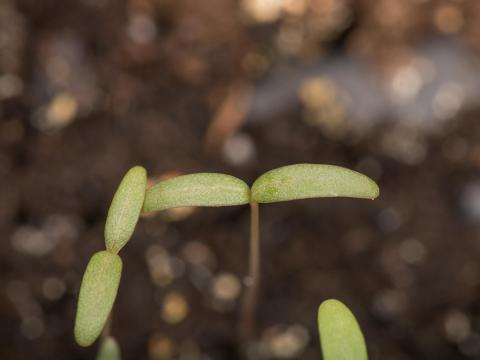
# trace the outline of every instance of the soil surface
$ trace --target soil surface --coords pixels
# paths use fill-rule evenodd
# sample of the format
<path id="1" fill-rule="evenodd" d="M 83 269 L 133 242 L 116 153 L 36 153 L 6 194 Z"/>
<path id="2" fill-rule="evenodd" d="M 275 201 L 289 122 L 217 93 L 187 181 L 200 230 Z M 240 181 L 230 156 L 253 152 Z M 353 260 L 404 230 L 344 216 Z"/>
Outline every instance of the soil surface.
<path id="1" fill-rule="evenodd" d="M 410 122 L 396 111 L 372 113 L 375 121 L 357 128 L 355 120 L 363 115 L 339 101 L 326 74 L 315 76 L 291 106 L 251 115 L 248 104 L 268 101 L 257 88 L 266 85 L 271 77 L 289 79 L 290 69 L 322 62 L 325 56 L 352 57 L 363 63 L 385 89 L 401 61 L 408 63 L 418 45 L 455 24 L 455 14 L 476 13 L 476 4 L 467 1 L 452 5 L 414 5 L 392 10 L 397 2 L 381 1 L 384 16 L 399 15 L 398 35 L 389 35 L 370 1 L 340 1 L 350 12 L 347 18 L 328 1 L 313 1 L 328 10 L 324 18 L 311 9 L 285 10 L 269 23 L 241 11 L 241 2 L 220 0 L 142 1 L 114 1 L 4 0 L 0 2 L 0 278 L 0 359 L 94 359 L 97 347 L 82 348 L 75 344 L 72 331 L 80 279 L 90 256 L 103 248 L 103 227 L 108 206 L 123 174 L 133 165 L 143 164 L 152 179 L 186 173 L 211 171 L 233 174 L 251 184 L 260 174 L 275 167 L 296 163 L 331 163 L 357 169 L 378 181 L 382 194 L 375 202 L 350 199 L 305 200 L 261 206 L 262 276 L 254 342 L 247 346 L 237 336 L 241 284 L 247 271 L 249 206 L 178 210 L 142 218 L 130 243 L 121 252 L 124 268 L 111 328 L 120 345 L 124 359 L 241 359 L 249 350 L 251 359 L 321 359 L 316 322 L 317 305 L 327 298 L 339 298 L 353 310 L 364 330 L 371 359 L 480 359 L 480 132 L 478 103 L 457 104 L 458 86 L 450 86 L 433 113 L 423 114 L 434 126 Z M 466 16 L 463 31 L 453 34 L 474 55 L 477 30 Z M 296 25 L 318 21 L 326 27 L 310 31 L 299 48 L 294 42 Z M 403 18 L 413 22 L 406 32 L 400 32 Z M 301 82 L 309 81 L 313 75 L 305 74 Z M 365 40 L 372 46 L 360 49 Z"/>

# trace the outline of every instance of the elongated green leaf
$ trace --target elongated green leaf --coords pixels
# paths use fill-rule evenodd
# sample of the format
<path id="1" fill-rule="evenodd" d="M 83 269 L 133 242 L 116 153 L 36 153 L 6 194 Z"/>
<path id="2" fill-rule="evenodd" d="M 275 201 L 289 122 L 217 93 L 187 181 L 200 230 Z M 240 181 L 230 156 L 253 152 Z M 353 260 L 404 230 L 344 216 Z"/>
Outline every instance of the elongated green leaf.
<path id="1" fill-rule="evenodd" d="M 115 339 L 114 338 L 109 336 L 104 340 L 102 341 L 96 360 L 121 360 L 120 350 L 118 345 Z"/>
<path id="2" fill-rule="evenodd" d="M 118 253 L 123 246 L 129 241 L 133 233 L 139 218 L 140 213 L 143 206 L 145 195 L 147 179 L 147 174 L 145 169 L 140 166 L 135 166 L 129 170 L 122 180 L 114 196 L 107 216 L 104 235 L 107 250 L 113 253 Z"/>
<path id="3" fill-rule="evenodd" d="M 147 190 L 144 205 L 144 211 L 148 212 L 183 206 L 202 206 L 211 207 L 235 205 L 240 205 L 249 203 L 249 188 L 247 184 L 241 180 L 232 176 L 218 173 L 199 173 L 187 175 L 179 176 L 159 183 Z"/>
<path id="4" fill-rule="evenodd" d="M 252 197 L 252 201 L 260 203 L 268 203 L 300 199 L 322 197 L 345 197 L 375 199 L 379 194 L 379 189 L 376 183 L 365 175 L 349 169 L 333 165 L 313 164 L 298 164 L 278 168 L 267 172 L 258 178 L 254 183 L 251 191 Z"/>
<path id="5" fill-rule="evenodd" d="M 318 325 L 319 329 L 321 346 L 324 360 L 367 360 L 368 358 L 365 342 L 362 332 L 352 312 L 340 301 L 334 299 L 330 299 L 323 302 L 320 306 L 318 312 Z"/>
<path id="6" fill-rule="evenodd" d="M 79 296 L 74 331 L 75 338 L 78 344 L 82 346 L 89 346 L 97 339 L 104 327 L 111 310 L 117 294 L 122 268 L 122 262 L 119 256 L 106 251 L 102 251 L 93 255 L 88 264 L 82 280 Z"/>

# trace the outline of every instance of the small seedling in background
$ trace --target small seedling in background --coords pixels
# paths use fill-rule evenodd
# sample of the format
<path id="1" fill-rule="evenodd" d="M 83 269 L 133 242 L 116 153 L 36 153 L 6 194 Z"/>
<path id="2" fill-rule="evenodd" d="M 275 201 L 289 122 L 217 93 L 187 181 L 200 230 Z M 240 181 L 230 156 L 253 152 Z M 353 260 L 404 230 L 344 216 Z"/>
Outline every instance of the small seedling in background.
<path id="1" fill-rule="evenodd" d="M 368 358 L 364 337 L 359 325 L 351 311 L 340 301 L 333 299 L 325 300 L 319 307 L 318 314 L 318 325 L 322 352 L 324 360 L 367 360 Z"/>
<path id="2" fill-rule="evenodd" d="M 121 360 L 120 350 L 118 345 L 115 339 L 109 336 L 108 335 L 102 342 L 99 349 L 96 360 Z"/>
<path id="3" fill-rule="evenodd" d="M 128 242 L 132 235 L 142 209 L 146 212 L 159 211 L 178 207 L 193 206 L 217 207 L 249 204 L 251 211 L 249 268 L 249 282 L 244 295 L 240 327 L 242 337 L 252 337 L 254 319 L 260 275 L 260 235 L 259 204 L 310 198 L 329 197 L 345 197 L 373 199 L 379 195 L 379 189 L 375 182 L 363 174 L 339 166 L 310 164 L 297 164 L 283 167 L 269 171 L 258 178 L 250 189 L 246 183 L 230 175 L 214 173 L 202 173 L 179 176 L 159 183 L 146 190 L 146 170 L 140 167 L 134 167 L 126 174 L 114 196 L 107 218 L 105 230 L 106 251 L 100 252 L 93 256 L 83 278 L 80 292 L 75 327 L 75 336 L 78 343 L 83 346 L 91 345 L 102 332 L 113 305 L 119 285 L 122 263 L 117 253 Z"/>

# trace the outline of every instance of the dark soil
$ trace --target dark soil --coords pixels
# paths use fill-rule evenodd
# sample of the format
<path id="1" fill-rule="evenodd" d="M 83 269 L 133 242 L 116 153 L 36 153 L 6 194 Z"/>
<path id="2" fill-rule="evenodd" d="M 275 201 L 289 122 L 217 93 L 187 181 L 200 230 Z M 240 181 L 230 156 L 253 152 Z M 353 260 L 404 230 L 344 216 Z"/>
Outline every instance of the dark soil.
<path id="1" fill-rule="evenodd" d="M 438 132 L 425 133 L 415 128 L 404 137 L 402 123 L 386 117 L 366 133 L 336 137 L 304 121 L 302 109 L 296 107 L 262 122 L 253 120 L 231 128 L 248 139 L 253 155 L 241 163 L 233 162 L 220 146 L 206 151 L 205 136 L 231 86 L 256 82 L 243 73 L 241 57 L 253 48 L 273 48 L 275 26 L 247 27 L 241 21 L 234 1 L 91 1 L 20 0 L 0 3 L 0 14 L 11 20 L 0 24 L 0 35 L 8 32 L 10 41 L 0 42 L 0 74 L 15 74 L 24 82 L 21 93 L 0 99 L 0 256 L 0 359 L 93 359 L 96 347 L 84 349 L 74 343 L 72 331 L 80 279 L 90 256 L 103 248 L 103 225 L 110 200 L 123 174 L 133 165 L 142 164 L 153 178 L 171 172 L 185 173 L 209 171 L 229 173 L 252 183 L 257 176 L 271 168 L 294 163 L 332 163 L 360 170 L 378 180 L 382 196 L 374 202 L 349 199 L 310 200 L 261 206 L 262 280 L 257 319 L 257 340 L 265 340 L 265 329 L 279 324 L 300 326 L 309 333 L 309 341 L 294 358 L 320 359 L 316 314 L 319 303 L 328 298 L 339 298 L 354 311 L 364 331 L 372 359 L 480 359 L 480 129 L 476 107 L 461 111 Z M 237 340 L 238 304 L 222 312 L 215 307 L 208 287 L 195 284 L 199 269 L 185 261 L 185 243 L 203 243 L 213 259 L 207 270 L 213 275 L 228 271 L 241 280 L 247 271 L 249 207 L 199 209 L 180 221 L 158 216 L 141 219 L 133 238 L 121 253 L 125 268 L 115 309 L 112 332 L 120 343 L 124 359 L 201 359 L 200 355 L 160 357 L 159 337 L 173 345 L 177 354 L 189 344 L 211 359 L 239 359 L 243 345 Z M 155 243 L 186 268 L 164 287 L 153 284 L 145 253 Z M 129 16 L 136 10 L 148 12 L 156 21 L 156 40 L 138 45 L 125 35 Z M 161 317 L 161 302 L 172 290 L 184 296 L 190 309 L 184 321 L 172 325 Z M 63 93 L 74 94 L 76 115 L 61 123 L 48 117 L 48 106 Z M 322 51 L 344 51 L 362 19 L 337 36 L 337 42 L 322 44 Z M 410 136 L 426 151 L 420 161 L 402 161 L 411 149 Z M 56 57 L 70 69 L 66 81 L 51 61 Z M 369 8 L 359 1 L 358 17 Z M 193 26 L 189 38 L 181 26 Z M 392 133 L 401 141 L 390 146 Z"/>

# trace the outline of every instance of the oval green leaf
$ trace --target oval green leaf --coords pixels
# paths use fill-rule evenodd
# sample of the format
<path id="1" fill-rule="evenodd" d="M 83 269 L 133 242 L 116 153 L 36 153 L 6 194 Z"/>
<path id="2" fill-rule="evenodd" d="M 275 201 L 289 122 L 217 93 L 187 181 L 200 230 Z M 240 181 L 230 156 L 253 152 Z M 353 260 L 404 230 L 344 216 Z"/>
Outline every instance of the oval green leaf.
<path id="1" fill-rule="evenodd" d="M 109 336 L 104 340 L 102 342 L 99 351 L 97 355 L 96 360 L 119 360 L 121 359 L 120 350 L 118 345 L 116 341 L 113 337 Z"/>
<path id="2" fill-rule="evenodd" d="M 323 302 L 320 306 L 318 312 L 318 324 L 320 336 L 320 341 L 324 360 L 367 360 L 368 358 L 365 342 L 362 332 L 352 312 L 340 301 L 334 299 L 330 299 Z"/>
<path id="3" fill-rule="evenodd" d="M 78 344 L 82 346 L 89 346 L 95 341 L 102 331 L 110 313 L 117 294 L 122 268 L 122 262 L 119 256 L 106 251 L 102 251 L 93 255 L 88 264 L 83 277 L 79 295 L 74 331 L 75 338 Z"/>
<path id="4" fill-rule="evenodd" d="M 104 234 L 105 238 L 105 243 L 107 250 L 113 253 L 118 253 L 123 246 L 129 241 L 134 231 L 140 215 L 143 206 L 145 195 L 147 180 L 147 174 L 145 169 L 140 166 L 135 166 L 129 170 L 122 180 L 114 196 L 107 216 Z"/>
<path id="5" fill-rule="evenodd" d="M 258 178 L 254 183 L 251 191 L 252 197 L 252 201 L 260 203 L 269 203 L 300 199 L 323 197 L 346 197 L 372 199 L 376 198 L 379 194 L 379 189 L 377 184 L 367 176 L 352 170 L 334 165 L 312 164 L 298 164 L 281 167 L 267 172 Z"/>
<path id="6" fill-rule="evenodd" d="M 238 178 L 229 175 L 216 173 L 199 173 L 187 175 L 179 176 L 159 183 L 148 189 L 146 193 L 143 211 L 149 212 L 184 206 L 197 206 L 214 207 L 223 206 L 240 205 L 249 203 L 250 190 L 247 184 Z"/>

